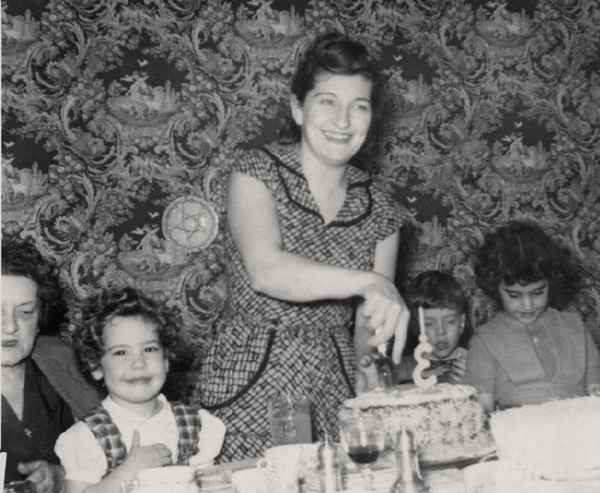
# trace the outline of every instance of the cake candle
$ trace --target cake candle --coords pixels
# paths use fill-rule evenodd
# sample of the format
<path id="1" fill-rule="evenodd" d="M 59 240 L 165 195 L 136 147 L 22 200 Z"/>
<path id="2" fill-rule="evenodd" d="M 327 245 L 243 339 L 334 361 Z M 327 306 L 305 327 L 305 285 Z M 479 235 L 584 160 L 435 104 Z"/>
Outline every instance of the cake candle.
<path id="1" fill-rule="evenodd" d="M 431 352 L 433 348 L 429 342 L 425 330 L 424 310 L 422 306 L 418 306 L 418 311 L 420 332 L 419 339 L 419 343 L 416 347 L 413 354 L 417 364 L 413 372 L 413 379 L 416 385 L 420 388 L 429 388 L 437 383 L 437 375 L 432 375 L 424 379 L 422 375 L 423 370 L 424 370 L 430 366 L 431 362 L 422 355 L 426 352 Z"/>

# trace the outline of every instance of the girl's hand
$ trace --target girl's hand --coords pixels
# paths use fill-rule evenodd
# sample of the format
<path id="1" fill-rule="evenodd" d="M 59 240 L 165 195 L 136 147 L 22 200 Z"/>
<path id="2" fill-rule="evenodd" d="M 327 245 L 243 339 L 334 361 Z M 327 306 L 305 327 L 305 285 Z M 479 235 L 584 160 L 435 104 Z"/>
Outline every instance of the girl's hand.
<path id="1" fill-rule="evenodd" d="M 395 364 L 400 364 L 402 352 L 406 342 L 408 322 L 410 317 L 410 313 L 403 300 L 392 282 L 382 275 L 379 282 L 371 285 L 365 290 L 362 311 L 362 315 L 370 319 L 369 324 L 373 330 L 378 330 L 366 343 L 376 348 L 385 343 L 393 336 L 395 337 L 394 346 L 392 352 L 392 358 Z"/>
<path id="2" fill-rule="evenodd" d="M 132 476 L 144 469 L 163 466 L 172 464 L 172 455 L 170 450 L 162 443 L 157 443 L 146 446 L 140 446 L 140 434 L 136 429 L 133 434 L 132 443 L 127 457 L 123 464 L 127 469 L 131 472 Z"/>
<path id="3" fill-rule="evenodd" d="M 18 472 L 26 476 L 26 480 L 35 483 L 36 493 L 57 493 L 62 490 L 64 482 L 64 469 L 59 465 L 54 465 L 42 460 L 18 464 Z"/>

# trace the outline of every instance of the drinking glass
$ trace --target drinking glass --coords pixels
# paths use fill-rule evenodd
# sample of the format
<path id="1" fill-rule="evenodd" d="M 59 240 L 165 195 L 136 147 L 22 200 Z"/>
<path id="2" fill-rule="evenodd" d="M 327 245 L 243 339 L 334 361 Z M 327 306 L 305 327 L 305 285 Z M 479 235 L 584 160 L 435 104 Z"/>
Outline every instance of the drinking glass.
<path id="1" fill-rule="evenodd" d="M 382 420 L 376 416 L 369 415 L 343 419 L 340 423 L 340 441 L 343 448 L 353 462 L 357 464 L 361 472 L 365 485 L 365 489 L 372 490 L 372 483 L 373 477 L 370 465 L 376 461 L 380 453 L 384 450 L 385 442 L 385 432 Z"/>
<path id="2" fill-rule="evenodd" d="M 274 446 L 304 443 L 312 443 L 312 431 L 310 413 L 310 402 L 307 396 L 300 394 L 288 392 L 284 392 L 269 400 L 269 413 L 272 435 Z"/>

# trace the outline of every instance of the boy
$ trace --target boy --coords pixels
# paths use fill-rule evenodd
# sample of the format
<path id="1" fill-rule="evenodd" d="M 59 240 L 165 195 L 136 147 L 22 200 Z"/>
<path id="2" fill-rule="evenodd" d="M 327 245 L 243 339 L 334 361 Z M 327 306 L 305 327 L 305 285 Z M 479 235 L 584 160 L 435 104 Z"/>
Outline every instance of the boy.
<path id="1" fill-rule="evenodd" d="M 425 330 L 429 342 L 433 347 L 432 353 L 423 355 L 432 362 L 429 368 L 423 371 L 423 379 L 436 374 L 439 383 L 465 384 L 466 350 L 463 346 L 467 344 L 471 331 L 465 330 L 468 307 L 467 299 L 459 284 L 451 275 L 436 271 L 427 271 L 418 275 L 410 284 L 405 297 L 406 302 L 411 312 L 411 329 L 418 338 L 420 333 L 418 308 L 423 306 Z M 413 372 L 417 362 L 412 354 L 405 354 L 400 364 L 393 367 L 395 383 L 405 383 L 413 380 Z"/>

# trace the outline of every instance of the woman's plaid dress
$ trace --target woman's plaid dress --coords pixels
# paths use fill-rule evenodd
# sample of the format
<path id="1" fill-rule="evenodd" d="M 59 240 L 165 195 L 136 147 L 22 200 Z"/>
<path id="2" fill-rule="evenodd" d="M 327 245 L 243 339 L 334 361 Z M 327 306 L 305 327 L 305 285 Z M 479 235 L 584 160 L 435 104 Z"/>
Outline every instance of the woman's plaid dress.
<path id="1" fill-rule="evenodd" d="M 229 281 L 230 302 L 229 313 L 203 364 L 197 391 L 199 404 L 221 419 L 228 428 L 220 461 L 260 456 L 272 444 L 267 403 L 270 398 L 285 390 L 302 393 L 310 396 L 313 440 L 322 440 L 326 432 L 333 441 L 338 439 L 338 408 L 343 401 L 353 395 L 355 360 L 350 331 L 352 326 L 355 300 L 327 300 L 305 303 L 297 303 L 279 300 L 254 291 L 251 286 L 239 253 L 228 233 L 227 246 L 231 255 Z M 383 184 L 373 181 L 366 173 L 353 167 L 348 168 L 348 188 L 345 201 L 335 221 L 325 225 L 302 172 L 298 145 L 282 146 L 273 144 L 262 150 L 251 150 L 236 166 L 236 170 L 261 180 L 271 192 L 276 202 L 284 249 L 319 262 L 355 269 L 372 270 L 376 243 L 394 233 L 409 216 L 407 212 L 393 200 L 389 191 Z"/>

